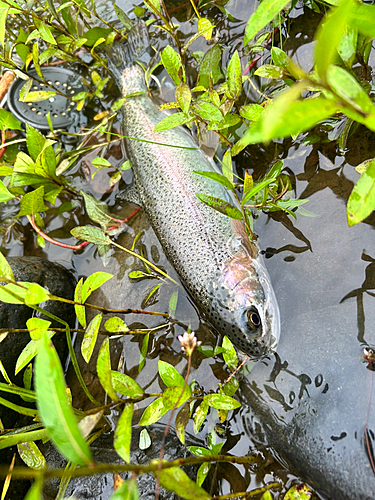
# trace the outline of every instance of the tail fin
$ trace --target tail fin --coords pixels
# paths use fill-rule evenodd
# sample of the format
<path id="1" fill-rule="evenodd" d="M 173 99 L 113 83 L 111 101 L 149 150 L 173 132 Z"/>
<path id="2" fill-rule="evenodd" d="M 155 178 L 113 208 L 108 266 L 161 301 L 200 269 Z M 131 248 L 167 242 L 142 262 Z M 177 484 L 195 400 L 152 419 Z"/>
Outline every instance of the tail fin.
<path id="1" fill-rule="evenodd" d="M 127 42 L 123 43 L 114 43 L 112 49 L 108 56 L 108 64 L 118 86 L 121 88 L 121 76 L 125 68 L 127 68 L 133 65 L 135 60 L 143 55 L 149 46 L 149 37 L 146 25 L 143 21 L 139 20 L 135 22 L 133 27 L 128 34 Z"/>

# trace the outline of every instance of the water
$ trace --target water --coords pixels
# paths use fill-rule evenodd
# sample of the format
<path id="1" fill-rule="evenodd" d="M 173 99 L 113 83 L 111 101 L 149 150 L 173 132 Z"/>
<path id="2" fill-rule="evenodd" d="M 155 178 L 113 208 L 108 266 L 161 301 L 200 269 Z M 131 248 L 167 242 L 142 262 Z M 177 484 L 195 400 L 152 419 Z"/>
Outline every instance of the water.
<path id="1" fill-rule="evenodd" d="M 375 288 L 373 237 L 374 216 L 364 223 L 349 229 L 346 222 L 345 205 L 354 183 L 359 178 L 353 166 L 375 155 L 375 144 L 370 132 L 361 126 L 348 142 L 345 156 L 341 155 L 335 143 L 329 142 L 327 132 L 321 128 L 292 142 L 288 140 L 276 142 L 266 147 L 258 145 L 250 147 L 236 158 L 236 169 L 241 176 L 245 168 L 257 178 L 264 174 L 276 158 L 282 158 L 294 181 L 296 197 L 308 198 L 307 209 L 317 216 L 310 218 L 299 216 L 296 222 L 284 213 L 260 214 L 255 226 L 280 307 L 282 327 L 278 357 L 251 365 L 251 372 L 238 394 L 245 405 L 223 424 L 218 424 L 216 412 L 212 412 L 197 437 L 204 442 L 211 431 L 216 430 L 219 440 L 226 441 L 222 452 L 240 455 L 254 452 L 264 458 L 262 465 L 238 466 L 227 464 L 215 467 L 207 486 L 216 495 L 260 487 L 278 480 L 283 487 L 273 493 L 274 500 L 281 500 L 291 484 L 303 482 L 269 445 L 267 434 L 261 429 L 264 423 L 252 406 L 250 388 L 261 391 L 270 406 L 280 415 L 280 404 L 284 405 L 284 414 L 279 417 L 286 421 L 307 393 L 311 396 L 331 383 L 330 375 L 342 371 L 344 384 L 348 383 L 348 375 L 343 369 L 354 360 L 358 364 L 363 345 L 375 343 L 374 334 L 370 327 L 375 318 L 372 292 Z M 144 269 L 142 264 L 120 251 L 114 251 L 106 268 L 92 245 L 79 254 L 47 244 L 45 249 L 35 248 L 35 239 L 28 226 L 17 223 L 16 227 L 25 235 L 22 242 L 15 234 L 5 245 L 8 255 L 36 255 L 59 262 L 75 271 L 78 278 L 103 269 L 115 277 L 96 294 L 96 302 L 111 308 L 145 308 L 144 299 L 157 282 L 153 280 L 132 281 L 127 276 L 132 269 Z M 187 362 L 176 336 L 183 334 L 183 328 L 177 325 L 167 327 L 151 337 L 145 368 L 137 375 L 142 336 L 111 341 L 112 364 L 122 368 L 150 392 L 160 392 L 160 383 L 156 375 L 158 359 L 172 363 L 182 375 L 186 373 Z M 301 5 L 291 15 L 290 37 L 283 48 L 308 70 L 312 64 L 313 35 L 321 17 Z M 108 173 L 102 170 L 92 181 L 89 172 L 94 153 L 87 156 L 74 171 L 74 184 L 108 203 L 118 218 L 127 217 L 135 207 L 124 203 L 121 207 L 115 199 L 119 188 L 105 192 L 102 187 L 108 184 Z M 216 10 L 217 32 L 225 45 L 224 60 L 228 60 L 239 44 L 245 23 L 255 7 L 245 0 L 232 0 L 225 6 L 236 20 L 231 22 Z M 139 212 L 117 242 L 129 247 L 134 237 L 141 232 L 136 248 L 144 250 L 145 255 L 178 281 L 145 217 Z M 191 376 L 207 391 L 216 391 L 218 382 L 224 381 L 230 373 L 221 357 L 209 358 L 195 352 Z M 194 330 L 205 346 L 215 347 L 219 340 L 202 319 L 180 286 L 176 317 Z M 75 243 L 68 231 L 76 225 L 88 223 L 78 209 L 69 220 L 66 214 L 48 220 L 46 233 L 65 242 Z M 167 311 L 171 295 L 176 287 L 163 282 L 148 310 Z M 152 328 L 161 321 L 155 317 L 130 315 L 124 318 L 128 325 Z M 163 71 L 159 76 L 162 83 L 162 99 L 173 100 L 173 88 Z M 113 146 L 107 158 L 120 164 L 125 158 L 120 143 Z M 346 357 L 339 348 L 342 337 L 336 336 L 337 332 L 347 332 L 350 347 Z M 195 24 L 191 21 L 180 21 L 180 30 L 186 38 L 195 31 Z M 86 374 L 90 392 L 100 391 L 92 370 Z M 207 50 L 208 44 L 200 38 L 192 47 L 194 51 Z M 261 97 L 248 85 L 245 90 L 251 103 Z M 267 91 L 269 82 L 255 78 L 255 82 L 261 92 Z M 363 401 L 367 405 L 369 378 L 364 382 Z M 162 36 L 153 43 L 160 49 L 169 42 Z M 190 84 L 196 76 L 194 60 L 191 60 Z M 150 403 L 147 399 L 137 407 L 138 414 Z M 259 64 L 269 61 L 269 52 L 265 51 Z M 131 172 L 126 172 L 123 177 L 126 184 L 131 182 Z M 287 359 L 291 343 L 295 346 L 292 359 Z M 326 360 L 329 349 L 330 364 L 322 366 L 320 360 Z M 316 355 L 315 366 L 311 367 L 311 351 Z M 77 392 L 75 401 L 79 406 L 84 405 Z M 126 1 L 121 7 L 127 11 L 131 5 Z M 193 433 L 192 422 L 188 423 L 187 431 Z M 356 409 L 364 418 L 365 408 Z"/>

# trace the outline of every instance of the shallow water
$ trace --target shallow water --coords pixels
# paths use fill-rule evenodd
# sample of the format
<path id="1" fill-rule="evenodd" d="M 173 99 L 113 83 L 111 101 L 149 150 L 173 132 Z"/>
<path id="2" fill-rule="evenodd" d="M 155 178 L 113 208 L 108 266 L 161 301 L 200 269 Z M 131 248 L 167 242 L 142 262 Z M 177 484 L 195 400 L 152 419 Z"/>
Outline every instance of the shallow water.
<path id="1" fill-rule="evenodd" d="M 316 132 L 320 140 L 311 145 L 313 134 L 307 134 L 293 143 L 287 140 L 266 146 L 251 146 L 235 160 L 240 176 L 245 168 L 257 178 L 264 174 L 276 158 L 283 158 L 285 167 L 293 173 L 296 197 L 309 198 L 306 208 L 317 217 L 298 217 L 297 222 L 285 214 L 260 214 L 254 225 L 279 304 L 282 325 L 278 356 L 250 365 L 251 372 L 247 377 L 247 384 L 267 393 L 268 403 L 278 409 L 283 404 L 285 421 L 306 394 L 312 395 L 330 386 L 330 372 L 342 371 L 342 384 L 349 384 L 350 376 L 345 368 L 353 362 L 360 363 L 363 345 L 375 345 L 374 333 L 371 327 L 375 319 L 374 297 L 370 294 L 375 289 L 373 216 L 354 228 L 347 227 L 344 205 L 358 176 L 353 166 L 375 156 L 375 143 L 371 134 L 360 126 L 348 143 L 345 156 L 341 155 L 334 143 L 327 142 L 327 132 L 321 129 Z M 248 466 L 220 465 L 210 477 L 211 493 L 222 494 L 263 486 L 276 480 L 282 483 L 282 489 L 273 493 L 274 500 L 281 500 L 290 485 L 304 480 L 293 474 L 293 470 L 278 458 L 261 429 L 263 424 L 246 400 L 248 394 L 246 387 L 239 393 L 246 405 L 219 426 L 217 417 L 212 411 L 198 436 L 203 442 L 212 430 L 216 429 L 220 440 L 227 440 L 222 452 L 238 455 L 254 452 L 264 456 L 263 466 Z M 115 277 L 95 296 L 98 303 L 113 308 L 145 308 L 143 301 L 155 284 L 155 280 L 132 281 L 128 277 L 129 271 L 144 268 L 138 261 L 116 250 L 105 268 L 93 245 L 79 254 L 47 244 L 45 249 L 35 248 L 35 239 L 28 226 L 24 225 L 24 242 L 14 237 L 4 246 L 8 255 L 36 255 L 58 262 L 75 271 L 78 277 L 102 270 L 113 273 Z M 148 392 L 158 392 L 157 364 L 159 359 L 170 362 L 184 375 L 187 363 L 181 352 L 177 336 L 183 333 L 183 328 L 175 324 L 152 336 L 144 370 L 137 376 L 141 336 L 112 341 L 112 362 L 121 363 L 126 373 L 134 376 L 142 387 L 148 385 Z M 301 7 L 292 11 L 290 32 L 293 38 L 285 42 L 284 49 L 308 70 L 312 63 L 312 37 L 321 16 Z M 145 217 L 139 212 L 117 242 L 128 247 L 137 233 L 144 233 L 135 248 L 143 248 L 147 257 L 178 281 Z M 74 174 L 76 185 L 109 203 L 117 217 L 127 217 L 135 207 L 116 201 L 117 187 L 112 193 L 103 193 L 102 186 L 109 180 L 104 170 L 91 181 L 88 172 L 93 154 L 84 160 Z M 245 0 L 232 0 L 225 6 L 239 22 L 230 22 L 218 13 L 217 29 L 230 46 L 224 53 L 224 60 L 228 59 L 238 44 L 244 25 L 254 8 Z M 216 390 L 218 382 L 226 379 L 230 372 L 220 357 L 208 358 L 195 352 L 191 376 L 207 391 Z M 216 346 L 219 340 L 201 318 L 180 286 L 176 317 L 194 330 L 204 345 Z M 73 244 L 68 231 L 78 223 L 87 223 L 78 211 L 75 219 L 68 220 L 62 216 L 54 218 L 47 227 L 47 234 Z M 164 282 L 156 295 L 155 303 L 146 307 L 150 310 L 167 312 L 170 297 L 175 288 Z M 140 323 L 150 328 L 160 323 L 156 317 L 130 316 L 124 318 L 128 325 Z M 364 377 L 363 406 L 353 409 L 365 418 L 371 378 Z M 162 98 L 173 100 L 172 87 L 163 72 L 159 77 L 163 83 Z M 346 331 L 349 339 L 347 357 L 334 347 Z M 125 159 L 121 147 L 113 146 L 108 159 L 120 163 Z M 305 372 L 304 365 L 310 364 L 311 351 L 317 354 L 316 369 Z M 193 22 L 181 23 L 181 31 L 187 34 L 194 29 Z M 194 46 L 194 50 L 206 50 L 207 43 L 199 39 Z M 247 87 L 248 99 L 255 101 L 259 98 L 251 87 Z M 283 378 L 283 387 L 290 388 L 283 393 L 278 390 L 278 376 Z M 254 78 L 261 91 L 267 88 L 266 81 Z M 291 342 L 294 346 L 293 361 L 287 358 Z M 95 391 L 99 384 L 93 379 L 88 389 Z M 167 44 L 167 39 L 155 41 L 159 48 Z M 132 180 L 129 172 L 124 177 L 126 184 Z M 127 11 L 132 5 L 126 2 L 121 7 Z M 269 51 L 264 51 L 264 63 L 269 59 Z M 139 414 L 148 401 L 139 404 Z M 191 421 L 186 430 L 193 433 Z"/>

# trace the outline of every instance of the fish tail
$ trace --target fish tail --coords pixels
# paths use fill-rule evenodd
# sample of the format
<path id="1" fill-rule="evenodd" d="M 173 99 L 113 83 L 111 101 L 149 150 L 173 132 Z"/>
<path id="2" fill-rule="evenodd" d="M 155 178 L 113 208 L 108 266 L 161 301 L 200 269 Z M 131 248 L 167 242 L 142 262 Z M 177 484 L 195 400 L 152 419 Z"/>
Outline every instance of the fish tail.
<path id="1" fill-rule="evenodd" d="M 143 55 L 148 47 L 150 42 L 147 28 L 144 22 L 140 20 L 137 20 L 128 34 L 127 41 L 124 43 L 114 43 L 110 52 L 108 55 L 108 65 L 119 88 L 122 89 L 122 75 L 124 70 L 134 65 L 136 59 L 137 59 Z"/>

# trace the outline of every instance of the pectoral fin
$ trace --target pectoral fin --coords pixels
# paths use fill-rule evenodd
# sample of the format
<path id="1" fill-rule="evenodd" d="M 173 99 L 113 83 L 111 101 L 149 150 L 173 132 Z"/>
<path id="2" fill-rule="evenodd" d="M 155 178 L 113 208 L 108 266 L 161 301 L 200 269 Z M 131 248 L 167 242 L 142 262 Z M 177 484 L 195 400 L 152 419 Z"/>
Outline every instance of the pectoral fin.
<path id="1" fill-rule="evenodd" d="M 118 195 L 118 199 L 121 201 L 126 201 L 130 203 L 132 203 L 139 206 L 139 207 L 143 208 L 142 204 L 140 200 L 138 191 L 136 185 L 133 183 L 128 187 L 120 194 Z"/>

